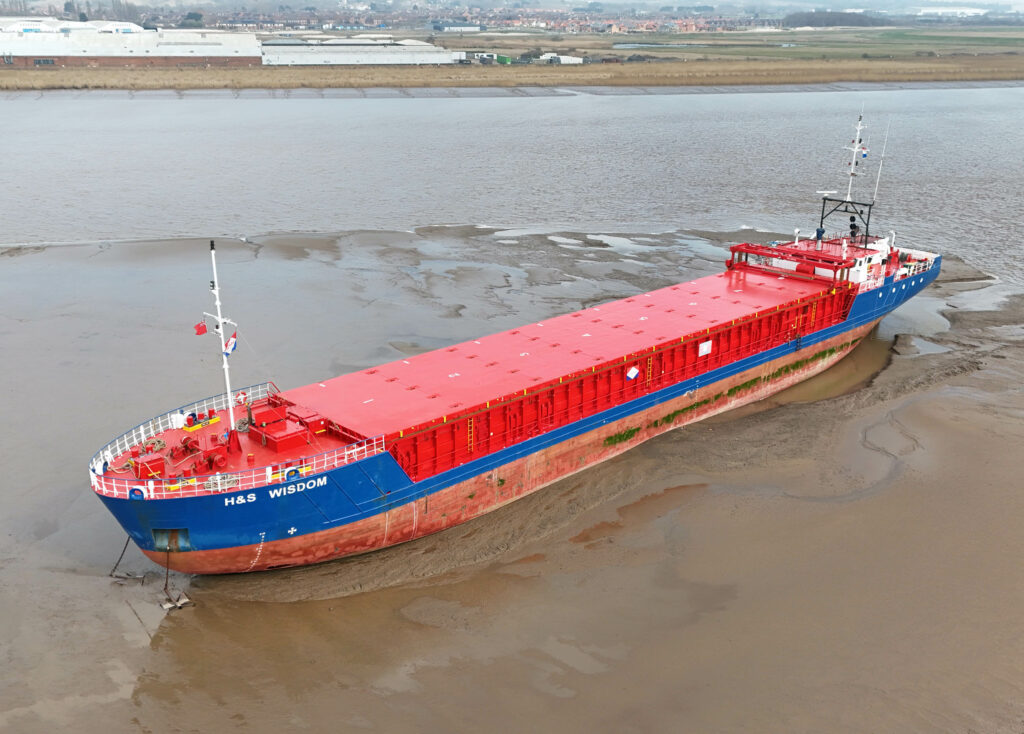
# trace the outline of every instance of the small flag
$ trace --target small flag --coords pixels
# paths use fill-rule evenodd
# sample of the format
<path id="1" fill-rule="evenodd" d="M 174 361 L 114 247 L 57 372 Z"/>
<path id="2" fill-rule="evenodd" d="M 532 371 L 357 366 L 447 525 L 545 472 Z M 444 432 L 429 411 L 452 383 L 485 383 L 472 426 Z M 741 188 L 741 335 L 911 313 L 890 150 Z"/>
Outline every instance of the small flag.
<path id="1" fill-rule="evenodd" d="M 224 349 L 224 354 L 229 355 L 235 350 L 237 343 L 237 332 L 234 332 L 230 338 L 225 342 Z"/>
<path id="2" fill-rule="evenodd" d="M 639 374 L 639 370 L 635 365 L 627 371 L 626 375 L 627 379 L 632 380 L 636 378 Z"/>
<path id="3" fill-rule="evenodd" d="M 204 320 L 194 325 L 195 333 L 197 335 L 202 335 L 207 333 L 207 326 Z"/>

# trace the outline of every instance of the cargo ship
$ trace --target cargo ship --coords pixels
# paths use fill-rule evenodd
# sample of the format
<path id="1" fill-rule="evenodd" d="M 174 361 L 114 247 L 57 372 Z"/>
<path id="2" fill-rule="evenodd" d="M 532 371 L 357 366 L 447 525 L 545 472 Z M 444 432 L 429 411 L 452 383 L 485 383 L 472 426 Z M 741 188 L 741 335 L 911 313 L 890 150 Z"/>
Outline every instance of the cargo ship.
<path id="1" fill-rule="evenodd" d="M 232 390 L 229 365 L 238 325 L 222 316 L 214 242 L 210 242 L 215 308 L 195 329 L 204 332 L 210 319 L 222 359 L 225 393 L 179 407 L 137 426 L 100 449 L 90 462 L 91 487 L 144 553 L 155 562 L 173 570 L 197 574 L 236 573 L 310 564 L 387 547 L 443 530 L 492 511 L 665 432 L 766 397 L 827 369 L 848 354 L 886 314 L 930 285 L 942 267 L 940 255 L 897 244 L 895 231 L 879 237 L 869 232 L 874 196 L 867 203 L 852 199 L 853 178 L 867 152 L 859 119 L 851 146 L 850 179 L 845 197 L 822 191 L 820 222 L 813 236 L 768 244 L 733 244 L 723 272 L 304 386 L 280 391 L 272 381 Z M 826 230 L 838 218 L 842 231 Z"/>

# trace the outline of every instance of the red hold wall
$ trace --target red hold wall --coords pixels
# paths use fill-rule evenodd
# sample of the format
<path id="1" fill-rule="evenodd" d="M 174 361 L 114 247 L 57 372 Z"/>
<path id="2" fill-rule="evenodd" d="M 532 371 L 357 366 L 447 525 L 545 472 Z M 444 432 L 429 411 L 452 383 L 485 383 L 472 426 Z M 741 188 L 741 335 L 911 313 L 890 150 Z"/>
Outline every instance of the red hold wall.
<path id="1" fill-rule="evenodd" d="M 154 562 L 180 572 L 202 574 L 234 573 L 310 564 L 379 549 L 434 533 L 494 510 L 540 488 L 618 454 L 661 433 L 764 398 L 823 371 L 846 355 L 877 321 L 766 364 L 614 422 L 382 514 L 342 526 L 310 534 L 235 548 L 175 553 L 144 551 Z"/>

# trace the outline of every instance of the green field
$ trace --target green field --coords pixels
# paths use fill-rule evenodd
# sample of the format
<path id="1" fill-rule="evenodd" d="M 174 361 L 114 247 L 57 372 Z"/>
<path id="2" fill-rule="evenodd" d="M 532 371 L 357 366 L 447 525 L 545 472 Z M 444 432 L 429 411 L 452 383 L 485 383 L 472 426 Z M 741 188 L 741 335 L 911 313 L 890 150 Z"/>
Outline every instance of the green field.
<path id="1" fill-rule="evenodd" d="M 889 28 L 823 29 L 770 32 L 600 35 L 558 36 L 550 34 L 508 35 L 497 33 L 441 40 L 450 48 L 470 50 L 497 50 L 514 55 L 535 49 L 601 57 L 640 54 L 658 59 L 725 60 L 790 59 L 794 60 L 916 57 L 961 54 L 1024 53 L 1024 28 L 1000 27 L 934 29 Z M 631 49 L 614 48 L 619 43 L 665 44 L 663 46 Z"/>

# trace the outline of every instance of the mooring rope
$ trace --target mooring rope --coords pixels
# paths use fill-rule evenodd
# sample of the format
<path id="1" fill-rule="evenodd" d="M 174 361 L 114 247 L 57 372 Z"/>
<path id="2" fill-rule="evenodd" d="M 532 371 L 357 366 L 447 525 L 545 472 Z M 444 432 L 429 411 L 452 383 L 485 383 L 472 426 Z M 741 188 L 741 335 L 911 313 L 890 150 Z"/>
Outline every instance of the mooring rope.
<path id="1" fill-rule="evenodd" d="M 117 568 L 119 565 L 126 551 L 131 539 L 129 535 L 126 539 L 125 544 L 116 562 L 110 572 L 109 576 L 113 577 Z"/>

